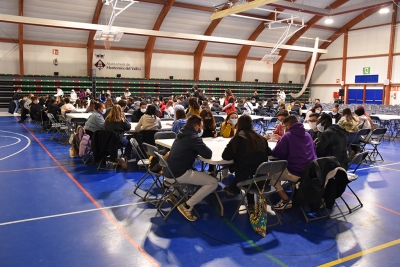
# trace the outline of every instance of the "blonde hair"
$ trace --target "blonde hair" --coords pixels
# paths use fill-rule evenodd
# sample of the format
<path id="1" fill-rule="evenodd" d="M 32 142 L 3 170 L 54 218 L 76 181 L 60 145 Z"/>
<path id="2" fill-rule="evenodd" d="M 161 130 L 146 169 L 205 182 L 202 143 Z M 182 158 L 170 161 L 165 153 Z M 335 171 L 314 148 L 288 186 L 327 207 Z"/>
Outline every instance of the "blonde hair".
<path id="1" fill-rule="evenodd" d="M 111 98 L 112 97 L 108 97 L 105 102 L 105 108 L 107 109 L 111 107 L 113 107 L 113 102 Z"/>
<path id="2" fill-rule="evenodd" d="M 105 121 L 110 122 L 120 122 L 124 121 L 124 117 L 123 119 L 121 108 L 120 105 L 116 104 L 111 108 L 110 112 L 106 118 Z"/>

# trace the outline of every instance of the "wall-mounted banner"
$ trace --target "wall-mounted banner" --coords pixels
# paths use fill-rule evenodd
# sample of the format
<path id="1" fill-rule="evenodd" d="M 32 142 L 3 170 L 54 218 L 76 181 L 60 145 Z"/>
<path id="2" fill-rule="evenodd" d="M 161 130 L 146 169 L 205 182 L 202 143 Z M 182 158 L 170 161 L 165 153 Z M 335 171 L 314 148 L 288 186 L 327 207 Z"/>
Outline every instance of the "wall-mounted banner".
<path id="1" fill-rule="evenodd" d="M 95 54 L 96 58 L 100 59 L 93 65 L 99 70 L 102 70 L 103 68 L 117 70 L 125 70 L 140 71 L 141 69 L 142 68 L 132 66 L 128 63 L 113 62 L 109 62 L 105 60 L 104 60 L 105 56 L 104 54 Z M 103 62 L 103 60 L 106 61 L 106 63 Z"/>
<path id="2" fill-rule="evenodd" d="M 370 74 L 370 67 L 363 67 L 363 74 Z"/>

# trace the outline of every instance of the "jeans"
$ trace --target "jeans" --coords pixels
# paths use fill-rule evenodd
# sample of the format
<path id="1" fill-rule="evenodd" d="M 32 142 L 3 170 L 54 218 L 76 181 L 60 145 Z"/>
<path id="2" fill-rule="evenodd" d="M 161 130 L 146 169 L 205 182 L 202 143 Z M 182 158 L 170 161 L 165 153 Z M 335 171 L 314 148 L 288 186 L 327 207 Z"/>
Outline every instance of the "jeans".
<path id="1" fill-rule="evenodd" d="M 17 113 L 19 108 L 19 101 L 18 100 L 14 100 L 14 102 L 16 106 L 14 112 L 15 113 Z"/>

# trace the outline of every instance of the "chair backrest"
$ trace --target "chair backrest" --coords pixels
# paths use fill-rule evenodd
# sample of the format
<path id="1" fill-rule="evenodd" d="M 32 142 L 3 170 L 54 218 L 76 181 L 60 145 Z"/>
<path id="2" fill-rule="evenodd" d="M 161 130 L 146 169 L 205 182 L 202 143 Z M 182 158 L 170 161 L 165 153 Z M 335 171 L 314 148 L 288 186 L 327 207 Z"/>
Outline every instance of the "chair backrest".
<path id="1" fill-rule="evenodd" d="M 368 151 L 363 151 L 365 152 L 358 153 L 354 156 L 347 169 L 352 165 L 355 164 L 357 164 L 356 168 L 353 171 L 354 174 L 358 168 L 365 159 L 369 153 Z"/>
<path id="2" fill-rule="evenodd" d="M 253 180 L 257 181 L 261 181 L 264 180 L 268 177 L 272 178 L 271 174 L 272 175 L 275 174 L 279 174 L 279 178 L 278 176 L 277 181 L 278 183 L 283 172 L 286 169 L 288 161 L 284 160 L 279 160 L 277 161 L 264 162 L 260 164 L 260 165 L 257 169 L 255 175 L 256 178 Z"/>
<path id="3" fill-rule="evenodd" d="M 50 123 L 54 124 L 58 124 L 58 123 L 55 118 L 53 114 L 48 112 L 49 113 L 46 113 L 48 118 L 49 118 Z"/>
<path id="4" fill-rule="evenodd" d="M 142 139 L 142 143 L 146 143 L 148 144 L 155 145 L 155 141 L 154 136 L 158 131 L 159 130 L 141 130 L 140 132 Z"/>
<path id="5" fill-rule="evenodd" d="M 172 131 L 165 131 L 161 132 L 156 132 L 154 136 L 154 138 L 155 140 L 160 139 L 175 139 L 176 137 L 176 133 Z"/>
<path id="6" fill-rule="evenodd" d="M 168 164 L 163 156 L 157 152 L 154 152 L 155 158 L 156 156 L 159 161 L 160 166 L 163 168 L 163 173 L 165 173 L 165 169 L 167 169 L 169 174 L 171 174 L 169 175 L 173 177 L 166 177 L 169 178 L 175 179 L 174 175 L 173 174 L 169 168 Z"/>
<path id="7" fill-rule="evenodd" d="M 219 115 L 227 115 L 226 112 L 219 112 Z"/>
<path id="8" fill-rule="evenodd" d="M 144 143 L 142 144 L 145 151 L 148 156 L 155 156 L 155 152 L 159 152 L 158 148 L 155 146 L 151 145 L 147 143 Z"/>
<path id="9" fill-rule="evenodd" d="M 370 132 L 372 130 L 368 129 L 362 129 L 355 133 L 349 133 L 348 136 L 348 144 L 356 144 L 360 142 L 360 137 L 363 136 L 367 136 Z"/>
<path id="10" fill-rule="evenodd" d="M 140 146 L 136 139 L 131 137 L 130 142 L 132 146 L 139 158 L 139 161 L 142 161 L 143 164 L 145 164 L 144 160 L 147 159 L 147 158 L 140 147 Z"/>

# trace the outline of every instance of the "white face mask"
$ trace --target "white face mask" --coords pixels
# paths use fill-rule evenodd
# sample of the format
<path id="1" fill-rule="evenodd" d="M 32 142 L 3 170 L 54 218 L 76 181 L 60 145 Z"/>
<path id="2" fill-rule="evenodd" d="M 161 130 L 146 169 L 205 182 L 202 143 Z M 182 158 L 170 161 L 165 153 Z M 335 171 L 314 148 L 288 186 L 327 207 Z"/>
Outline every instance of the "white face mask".
<path id="1" fill-rule="evenodd" d="M 314 111 L 318 114 L 321 113 L 321 110 L 317 109 Z"/>
<path id="2" fill-rule="evenodd" d="M 337 115 L 337 112 L 332 112 L 332 115 L 335 115 L 333 116 Z"/>
<path id="3" fill-rule="evenodd" d="M 102 114 L 105 114 L 106 113 L 106 109 L 103 109 Z"/>
<path id="4" fill-rule="evenodd" d="M 317 128 L 319 132 L 324 132 L 324 126 L 321 125 L 321 123 L 317 125 Z"/>
<path id="5" fill-rule="evenodd" d="M 199 138 L 200 137 L 202 136 L 204 131 L 203 130 L 202 128 L 201 130 L 198 134 Z"/>
<path id="6" fill-rule="evenodd" d="M 146 112 L 146 109 L 140 109 L 141 112 L 144 113 Z"/>
<path id="7" fill-rule="evenodd" d="M 312 130 L 314 130 L 317 126 L 317 122 L 309 122 L 309 125 Z"/>
<path id="8" fill-rule="evenodd" d="M 235 126 L 236 124 L 238 120 L 239 119 L 231 119 L 231 123 L 233 127 L 234 124 Z"/>

